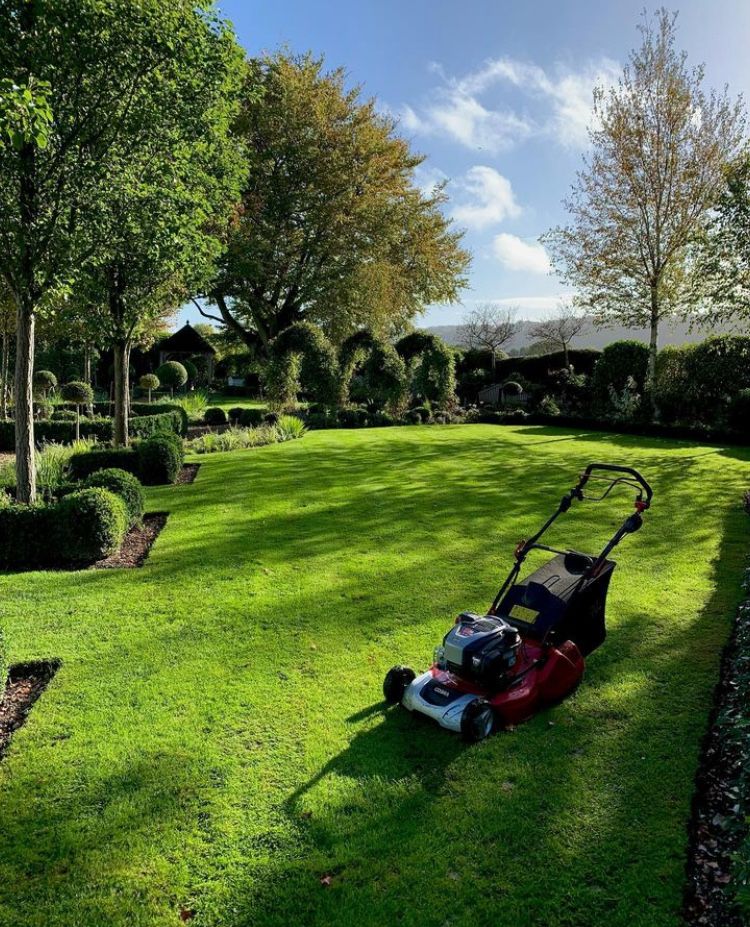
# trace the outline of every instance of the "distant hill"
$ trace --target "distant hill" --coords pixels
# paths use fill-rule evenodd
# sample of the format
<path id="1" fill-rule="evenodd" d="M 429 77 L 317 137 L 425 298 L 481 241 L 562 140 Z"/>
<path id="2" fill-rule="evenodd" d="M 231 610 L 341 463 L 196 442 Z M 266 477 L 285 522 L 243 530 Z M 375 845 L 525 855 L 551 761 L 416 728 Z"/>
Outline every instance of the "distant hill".
<path id="1" fill-rule="evenodd" d="M 577 348 L 602 348 L 614 341 L 625 339 L 639 340 L 648 343 L 650 333 L 645 329 L 628 329 L 619 326 L 597 329 L 591 325 L 583 334 L 574 340 L 573 346 Z M 659 340 L 660 346 L 693 343 L 704 340 L 710 332 L 699 329 L 691 332 L 687 323 L 673 321 L 663 324 L 660 328 Z M 520 330 L 516 337 L 503 348 L 507 353 L 526 347 L 535 341 L 531 334 L 534 321 L 525 320 L 520 323 Z M 451 345 L 460 346 L 460 326 L 443 325 L 430 327 L 427 330 L 438 335 Z M 731 328 L 718 326 L 710 333 L 730 332 Z"/>

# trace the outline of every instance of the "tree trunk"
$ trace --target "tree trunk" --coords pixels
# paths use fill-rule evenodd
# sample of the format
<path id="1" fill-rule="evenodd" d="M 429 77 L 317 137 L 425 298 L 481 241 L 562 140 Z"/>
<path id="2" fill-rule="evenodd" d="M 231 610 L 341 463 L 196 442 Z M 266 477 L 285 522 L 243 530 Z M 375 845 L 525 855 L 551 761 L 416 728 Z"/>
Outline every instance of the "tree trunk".
<path id="1" fill-rule="evenodd" d="M 15 374 L 15 436 L 17 500 L 23 503 L 33 503 L 36 498 L 36 481 L 34 451 L 33 389 L 34 341 L 35 315 L 28 305 L 19 305 L 17 319 L 16 357 Z"/>
<path id="2" fill-rule="evenodd" d="M 9 372 L 9 364 L 10 340 L 8 332 L 3 332 L 2 341 L 2 357 L 0 361 L 0 418 L 7 421 L 8 409 L 8 398 L 9 384 L 8 380 Z"/>
<path id="3" fill-rule="evenodd" d="M 113 439 L 115 447 L 127 447 L 128 443 L 129 391 L 129 356 L 130 348 L 126 339 L 113 343 L 114 365 L 114 422 Z"/>
<path id="4" fill-rule="evenodd" d="M 656 367 L 658 350 L 659 304 L 657 285 L 651 285 L 651 309 L 649 355 L 646 387 L 651 404 L 653 420 L 658 422 L 659 416 L 659 410 L 655 400 Z"/>
<path id="5" fill-rule="evenodd" d="M 569 369 L 569 358 L 568 345 L 566 341 L 563 345 L 564 361 L 564 365 L 565 369 Z"/>
<path id="6" fill-rule="evenodd" d="M 491 361 L 492 379 L 493 385 L 496 381 L 496 352 L 494 348 L 491 351 Z"/>
<path id="7" fill-rule="evenodd" d="M 89 346 L 85 344 L 84 349 L 84 363 L 83 378 L 86 383 L 93 386 L 91 372 L 91 350 Z M 94 403 L 92 398 L 92 402 L 87 405 L 87 414 L 93 418 L 94 414 Z"/>
<path id="8" fill-rule="evenodd" d="M 75 436 L 76 442 L 80 442 L 80 405 L 76 404 L 76 429 Z"/>

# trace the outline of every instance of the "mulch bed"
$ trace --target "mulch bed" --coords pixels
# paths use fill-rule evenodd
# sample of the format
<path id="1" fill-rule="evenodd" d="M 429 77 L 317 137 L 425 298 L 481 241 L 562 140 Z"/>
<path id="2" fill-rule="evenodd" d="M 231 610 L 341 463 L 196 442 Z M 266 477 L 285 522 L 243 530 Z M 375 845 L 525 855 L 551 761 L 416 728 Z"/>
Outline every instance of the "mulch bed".
<path id="1" fill-rule="evenodd" d="M 177 485 L 194 483 L 201 465 L 198 463 L 185 463 L 183 466 L 175 481 Z"/>
<path id="2" fill-rule="evenodd" d="M 145 514 L 142 523 L 131 528 L 125 537 L 120 550 L 93 565 L 92 569 L 116 569 L 141 567 L 146 560 L 153 544 L 167 522 L 168 513 L 162 512 Z"/>
<path id="3" fill-rule="evenodd" d="M 11 667 L 3 696 L 0 700 L 0 760 L 6 754 L 11 737 L 14 732 L 23 725 L 33 705 L 45 689 L 55 674 L 60 665 L 60 661 L 36 661 L 28 663 L 18 664 Z"/>
<path id="4" fill-rule="evenodd" d="M 688 927 L 744 927 L 745 923 L 732 898 L 732 857 L 746 837 L 748 829 L 746 820 L 748 741 L 745 731 L 750 713 L 746 699 L 750 665 L 750 598 L 740 606 L 731 639 L 724 653 L 708 731 L 703 742 L 690 823 L 686 887 L 683 914 Z"/>

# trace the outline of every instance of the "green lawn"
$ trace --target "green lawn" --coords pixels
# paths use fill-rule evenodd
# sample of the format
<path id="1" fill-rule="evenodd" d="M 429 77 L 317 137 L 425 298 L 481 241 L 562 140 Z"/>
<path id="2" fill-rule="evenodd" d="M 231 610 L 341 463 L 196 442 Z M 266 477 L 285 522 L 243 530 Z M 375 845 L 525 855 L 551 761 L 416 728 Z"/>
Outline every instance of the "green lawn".
<path id="1" fill-rule="evenodd" d="M 220 393 L 209 393 L 209 407 L 220 407 L 227 411 L 232 408 L 251 408 L 266 409 L 267 405 L 266 401 L 238 396 L 231 396 Z"/>
<path id="2" fill-rule="evenodd" d="M 192 925 L 495 927 L 664 927 L 678 924 L 689 806 L 698 751 L 748 547 L 750 524 L 738 501 L 750 480 L 750 451 L 556 430 L 475 425 L 310 433 L 300 442 L 205 457 L 195 484 L 149 491 L 150 508 L 172 514 L 144 570 L 0 576 L 0 601 L 15 660 L 59 655 L 64 663 L 0 766 L 0 924 L 18 927 L 180 925 L 180 909 L 196 912 Z M 516 730 L 472 747 L 397 708 L 385 712 L 379 696 L 383 673 L 396 661 L 423 667 L 458 610 L 487 608 L 517 542 L 540 524 L 586 462 L 597 459 L 638 465 L 655 486 L 655 503 L 643 530 L 621 546 L 609 602 L 609 639 L 591 658 L 584 684 L 573 698 Z M 587 551 L 630 508 L 628 496 L 621 506 L 583 506 L 568 515 L 552 540 Z"/>

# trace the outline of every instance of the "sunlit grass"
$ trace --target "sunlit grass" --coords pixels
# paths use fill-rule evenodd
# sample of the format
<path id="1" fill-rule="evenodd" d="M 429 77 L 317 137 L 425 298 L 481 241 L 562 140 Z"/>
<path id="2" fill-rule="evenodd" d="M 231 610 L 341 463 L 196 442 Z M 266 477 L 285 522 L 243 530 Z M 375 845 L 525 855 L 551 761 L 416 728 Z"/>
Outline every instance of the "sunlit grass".
<path id="1" fill-rule="evenodd" d="M 698 752 L 747 552 L 750 522 L 738 502 L 750 479 L 750 451 L 654 440 L 568 433 L 555 429 L 454 426 L 313 432 L 298 441 L 203 457 L 195 484 L 149 490 L 149 507 L 171 515 L 143 570 L 29 574 L 0 577 L 1 616 L 15 661 L 58 655 L 63 665 L 0 766 L 0 922 L 35 927 L 180 924 L 180 911 L 195 912 L 192 925 L 488 927 L 678 927 L 689 807 Z M 578 695 L 517 729 L 469 749 L 450 734 L 381 703 L 381 677 L 396 661 L 422 668 L 459 610 L 486 608 L 510 563 L 515 543 L 533 532 L 591 459 L 638 465 L 654 484 L 655 502 L 642 531 L 623 542 L 607 609 L 610 637 L 591 659 Z M 631 506 L 627 494 L 599 507 L 583 505 L 568 515 L 549 541 L 588 552 L 601 543 Z"/>

